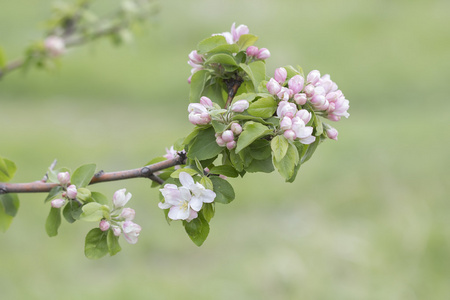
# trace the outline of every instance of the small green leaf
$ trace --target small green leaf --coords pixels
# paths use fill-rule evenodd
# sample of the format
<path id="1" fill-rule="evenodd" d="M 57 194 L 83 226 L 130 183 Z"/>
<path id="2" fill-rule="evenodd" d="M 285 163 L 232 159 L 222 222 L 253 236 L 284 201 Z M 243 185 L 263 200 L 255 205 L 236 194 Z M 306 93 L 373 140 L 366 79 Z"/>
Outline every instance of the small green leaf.
<path id="1" fill-rule="evenodd" d="M 103 194 L 99 192 L 91 192 L 91 199 L 95 202 L 104 205 L 108 205 L 110 202 L 110 200 Z"/>
<path id="2" fill-rule="evenodd" d="M 265 80 L 266 76 L 266 72 L 265 63 L 262 61 L 256 61 L 249 64 L 248 65 L 243 63 L 239 64 L 239 65 L 247 75 L 248 75 L 254 86 L 255 91 L 259 93 L 259 86 L 262 81 Z"/>
<path id="3" fill-rule="evenodd" d="M 90 230 L 86 236 L 85 243 L 85 256 L 90 259 L 98 259 L 106 255 L 109 251 L 107 240 L 108 233 L 100 230 L 100 228 L 95 228 Z"/>
<path id="4" fill-rule="evenodd" d="M 269 157 L 263 160 L 256 160 L 255 158 L 245 170 L 251 173 L 260 172 L 266 173 L 270 173 L 274 171 L 274 167 L 272 162 L 272 158 L 270 155 Z"/>
<path id="5" fill-rule="evenodd" d="M 274 166 L 278 169 L 279 173 L 287 180 L 289 180 L 294 174 L 295 168 L 296 166 L 299 162 L 299 155 L 296 147 L 293 145 L 289 143 L 289 146 L 286 154 L 280 161 L 276 161 L 274 158 L 273 162 Z"/>
<path id="6" fill-rule="evenodd" d="M 52 207 L 46 221 L 45 228 L 48 235 L 50 237 L 56 236 L 58 234 L 58 230 L 61 223 L 61 209 Z"/>
<path id="7" fill-rule="evenodd" d="M 287 78 L 291 78 L 296 75 L 302 75 L 301 72 L 300 72 L 293 67 L 294 66 L 288 65 L 283 68 L 287 71 Z"/>
<path id="8" fill-rule="evenodd" d="M 201 97 L 207 81 L 209 79 L 210 75 L 209 71 L 205 70 L 201 70 L 194 73 L 191 78 L 189 99 L 190 99 L 191 104 L 193 102 L 198 102 Z"/>
<path id="9" fill-rule="evenodd" d="M 289 142 L 288 141 L 283 135 L 279 135 L 275 137 L 274 137 L 271 142 L 271 148 L 273 152 L 274 156 L 274 159 L 278 162 L 282 160 L 280 159 L 283 159 L 287 152 L 289 146 Z"/>
<path id="10" fill-rule="evenodd" d="M 15 164 L 15 163 L 8 159 L 0 157 L 0 182 L 7 182 L 13 178 L 17 168 Z"/>
<path id="11" fill-rule="evenodd" d="M 238 139 L 237 144 L 235 151 L 237 153 L 246 147 L 259 138 L 267 135 L 272 133 L 273 131 L 271 130 L 267 127 L 259 123 L 253 122 L 254 121 L 249 121 L 244 124 L 243 130 Z"/>
<path id="12" fill-rule="evenodd" d="M 235 168 L 229 165 L 219 165 L 221 166 L 217 166 L 213 167 L 210 171 L 210 174 L 219 174 L 230 177 L 238 177 L 239 175 Z"/>
<path id="13" fill-rule="evenodd" d="M 186 145 L 190 144 L 197 136 L 200 131 L 204 129 L 197 126 L 196 126 L 190 134 L 184 139 L 183 144 Z"/>
<path id="14" fill-rule="evenodd" d="M 20 203 L 17 194 L 4 194 L 0 195 L 0 231 L 5 232 L 10 226 L 12 222 L 14 217 L 16 216 Z"/>
<path id="15" fill-rule="evenodd" d="M 70 202 L 66 205 L 65 206 L 62 212 L 62 213 L 64 217 L 68 223 L 73 223 L 77 220 L 78 220 L 82 212 L 81 207 L 77 202 L 73 201 L 68 201 Z"/>
<path id="16" fill-rule="evenodd" d="M 82 208 L 83 213 L 80 215 L 80 219 L 84 221 L 91 222 L 97 222 L 104 218 L 104 213 L 106 206 L 99 203 L 94 202 L 90 202 L 90 203 L 84 205 Z"/>
<path id="17" fill-rule="evenodd" d="M 107 242 L 108 250 L 111 257 L 121 251 L 121 248 L 118 239 L 120 238 L 117 236 L 115 236 L 112 230 L 108 230 L 107 233 Z"/>
<path id="18" fill-rule="evenodd" d="M 215 208 L 214 203 L 204 203 L 201 210 L 204 216 L 206 221 L 209 223 L 210 221 L 214 216 L 215 212 Z"/>
<path id="19" fill-rule="evenodd" d="M 274 113 L 277 109 L 277 103 L 272 96 L 269 97 L 261 98 L 254 102 L 250 104 L 249 108 L 247 110 L 248 113 L 256 117 L 267 118 L 272 117 Z"/>
<path id="20" fill-rule="evenodd" d="M 211 122 L 214 129 L 216 133 L 221 133 L 227 129 L 228 128 L 228 124 L 225 124 L 221 122 L 214 120 Z"/>
<path id="21" fill-rule="evenodd" d="M 299 158 L 300 156 L 301 158 L 306 151 L 307 145 L 302 144 L 299 142 L 294 142 L 294 146 L 296 147 L 299 154 Z M 302 163 L 303 162 L 299 162 L 295 167 L 293 175 L 288 179 L 286 181 L 290 183 L 294 182 L 299 170 Z"/>
<path id="22" fill-rule="evenodd" d="M 216 199 L 215 197 L 214 202 L 218 203 L 227 204 L 231 202 L 235 199 L 235 193 L 233 188 L 229 182 L 219 177 L 210 177 L 212 184 L 213 182 L 213 190 L 216 194 Z"/>
<path id="23" fill-rule="evenodd" d="M 238 172 L 242 172 L 244 168 L 244 163 L 239 154 L 236 154 L 235 149 L 231 149 L 229 153 L 230 153 L 229 158 L 231 162 L 234 167 Z"/>
<path id="24" fill-rule="evenodd" d="M 81 166 L 75 170 L 71 177 L 71 184 L 75 185 L 78 189 L 86 187 L 90 182 L 95 174 L 96 166 L 95 164 L 86 164 Z"/>
<path id="25" fill-rule="evenodd" d="M 213 127 L 208 127 L 210 128 L 200 131 L 190 146 L 187 155 L 190 159 L 196 158 L 200 160 L 205 160 L 216 156 L 223 151 L 224 148 L 219 146 L 216 142 L 215 132 Z"/>
<path id="26" fill-rule="evenodd" d="M 175 178 L 179 178 L 179 174 L 182 172 L 185 172 L 192 176 L 200 174 L 195 170 L 191 168 L 186 167 L 184 168 L 175 170 L 175 171 L 171 173 L 170 177 Z"/>
<path id="27" fill-rule="evenodd" d="M 306 150 L 301 158 L 301 164 L 302 164 L 309 160 L 314 153 L 318 146 L 320 142 L 320 138 L 317 137 L 315 141 L 311 144 L 307 145 L 304 146 L 307 147 Z"/>
<path id="28" fill-rule="evenodd" d="M 91 191 L 89 189 L 85 188 L 81 188 L 77 189 L 77 199 L 84 202 L 91 198 Z"/>
<path id="29" fill-rule="evenodd" d="M 197 51 L 200 55 L 201 54 L 208 52 L 219 46 L 228 44 L 224 36 L 218 35 L 203 39 L 197 46 Z"/>
<path id="30" fill-rule="evenodd" d="M 270 146 L 270 142 L 268 140 L 260 139 L 254 142 L 249 146 L 250 150 L 250 154 L 253 159 L 258 160 L 264 160 L 272 156 L 272 151 Z"/>
<path id="31" fill-rule="evenodd" d="M 52 188 L 44 201 L 44 203 L 46 203 L 51 200 L 52 200 L 58 196 L 63 190 L 62 186 L 59 185 Z"/>
<path id="32" fill-rule="evenodd" d="M 209 64 L 214 63 L 218 63 L 224 65 L 228 65 L 237 66 L 236 62 L 233 57 L 234 56 L 227 54 L 223 53 L 220 53 L 213 55 L 208 59 L 207 59 L 205 63 Z"/>
<path id="33" fill-rule="evenodd" d="M 204 242 L 209 234 L 210 228 L 208 223 L 204 217 L 201 211 L 200 211 L 197 218 L 196 218 L 189 222 L 183 220 L 183 224 L 186 232 L 190 238 L 197 246 L 201 246 Z"/>
<path id="34" fill-rule="evenodd" d="M 236 43 L 239 47 L 239 49 L 240 51 L 245 50 L 250 46 L 254 45 L 254 44 L 258 39 L 258 37 L 250 34 L 245 34 L 241 35 L 237 43 Z"/>

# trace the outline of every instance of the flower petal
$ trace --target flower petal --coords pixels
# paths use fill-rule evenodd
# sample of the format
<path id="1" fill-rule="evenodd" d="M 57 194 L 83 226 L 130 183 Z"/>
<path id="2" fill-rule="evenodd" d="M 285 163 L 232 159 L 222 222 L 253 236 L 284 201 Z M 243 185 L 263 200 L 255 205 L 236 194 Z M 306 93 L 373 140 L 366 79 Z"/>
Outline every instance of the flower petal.
<path id="1" fill-rule="evenodd" d="M 191 185 L 194 185 L 194 181 L 191 175 L 190 175 L 186 172 L 181 172 L 179 175 L 179 179 L 182 185 L 187 188 L 190 188 Z"/>

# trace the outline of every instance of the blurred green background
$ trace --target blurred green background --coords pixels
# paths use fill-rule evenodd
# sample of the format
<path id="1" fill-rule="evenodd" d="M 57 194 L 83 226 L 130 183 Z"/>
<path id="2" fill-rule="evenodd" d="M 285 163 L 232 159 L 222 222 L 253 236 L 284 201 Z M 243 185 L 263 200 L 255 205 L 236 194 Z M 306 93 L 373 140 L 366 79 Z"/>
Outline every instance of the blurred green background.
<path id="1" fill-rule="evenodd" d="M 115 48 L 106 40 L 69 51 L 60 69 L 49 73 L 32 69 L 27 75 L 15 71 L 0 81 L 0 154 L 16 162 L 18 169 L 14 182 L 26 182 L 40 179 L 54 158 L 59 164 L 73 169 L 82 164 L 93 162 L 106 171 L 135 168 L 164 153 L 166 148 L 193 128 L 187 119 L 189 65 L 186 57 L 200 40 L 214 33 L 228 31 L 233 22 L 248 25 L 251 33 L 260 36 L 257 46 L 268 48 L 273 55 L 267 62 L 270 75 L 277 66 L 300 64 L 307 73 L 314 68 L 330 74 L 350 101 L 350 118 L 334 124 L 340 133 L 338 142 L 328 141 L 321 145 L 311 161 L 304 165 L 295 183 L 285 184 L 278 174 L 250 174 L 242 180 L 232 180 L 237 196 L 229 206 L 217 205 L 208 240 L 199 249 L 190 241 L 180 224 L 167 225 L 157 203 L 157 192 L 143 179 L 98 185 L 92 188 L 111 196 L 116 189 L 125 187 L 134 195 L 129 205 L 137 210 L 136 220 L 143 228 L 138 245 L 129 245 L 122 239 L 122 253 L 91 262 L 83 254 L 84 235 L 95 225 L 90 223 L 62 224 L 58 238 L 48 238 L 43 227 L 50 206 L 43 204 L 45 194 L 21 195 L 21 208 L 9 231 L 0 235 L 0 299 L 420 299 L 450 299 L 450 202 L 449 149 L 450 144 L 448 83 L 450 76 L 450 2 L 429 0 L 405 1 L 370 0 L 268 1 L 169 0 L 160 2 L 160 14 L 128 45 Z M 50 1 L 2 1 L 0 8 L 0 43 L 9 58 L 19 57 L 25 45 L 42 37 L 41 24 L 50 14 Z"/>

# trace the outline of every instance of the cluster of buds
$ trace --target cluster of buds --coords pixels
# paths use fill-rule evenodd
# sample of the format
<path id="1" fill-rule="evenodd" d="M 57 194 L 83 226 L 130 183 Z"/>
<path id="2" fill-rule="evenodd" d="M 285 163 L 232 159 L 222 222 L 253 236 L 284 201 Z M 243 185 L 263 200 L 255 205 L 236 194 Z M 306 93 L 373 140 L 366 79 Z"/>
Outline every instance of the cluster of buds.
<path id="1" fill-rule="evenodd" d="M 58 198 L 51 201 L 51 206 L 55 208 L 60 208 L 64 206 L 68 200 L 75 200 L 77 197 L 78 192 L 76 186 L 74 185 L 70 185 L 70 173 L 68 172 L 61 172 L 57 174 L 57 178 L 60 184 L 64 191 L 61 196 L 63 197 L 59 198 Z"/>
<path id="2" fill-rule="evenodd" d="M 287 71 L 283 68 L 279 68 L 275 70 L 274 77 L 270 79 L 266 86 L 270 94 L 274 95 L 279 99 L 285 101 L 291 100 L 301 106 L 309 102 L 316 111 L 322 112 L 324 116 L 333 121 L 339 121 L 342 116 L 348 118 L 349 115 L 347 111 L 349 107 L 349 102 L 338 88 L 337 84 L 331 80 L 328 74 L 321 76 L 318 70 L 311 71 L 307 76 L 306 80 L 300 75 L 295 75 L 289 79 L 287 87 L 284 86 L 287 76 Z"/>
<path id="3" fill-rule="evenodd" d="M 200 100 L 200 103 L 193 103 L 189 104 L 188 108 L 189 116 L 189 120 L 192 124 L 197 125 L 206 125 L 210 123 L 211 121 L 211 117 L 209 113 L 209 111 L 213 108 L 213 104 L 211 100 L 207 97 L 203 96 Z"/>
<path id="4" fill-rule="evenodd" d="M 242 126 L 238 123 L 232 123 L 229 130 L 225 130 L 224 132 L 220 133 L 216 133 L 216 142 L 219 146 L 224 147 L 226 146 L 228 150 L 234 149 L 236 146 L 236 140 L 239 135 L 242 131 Z"/>
<path id="5" fill-rule="evenodd" d="M 179 179 L 182 185 L 180 188 L 174 184 L 167 184 L 160 190 L 165 200 L 159 203 L 158 207 L 162 209 L 169 209 L 168 217 L 173 220 L 185 220 L 189 222 L 198 217 L 198 213 L 201 209 L 204 203 L 212 203 L 216 196 L 215 192 L 206 188 L 200 183 L 195 183 L 191 175 L 186 172 L 180 172 Z"/>
<path id="6" fill-rule="evenodd" d="M 65 42 L 61 37 L 57 36 L 48 36 L 44 41 L 44 46 L 46 50 L 49 54 L 50 56 L 55 57 L 61 56 L 65 51 Z"/>
<path id="7" fill-rule="evenodd" d="M 270 52 L 267 48 L 263 48 L 259 49 L 258 47 L 254 46 L 250 46 L 246 49 L 246 53 L 249 58 L 252 58 L 258 60 L 264 60 L 269 58 L 270 56 Z"/>
<path id="8" fill-rule="evenodd" d="M 132 221 L 135 216 L 135 211 L 131 208 L 123 208 L 132 197 L 131 193 L 126 193 L 126 189 L 120 189 L 115 192 L 113 198 L 113 208 L 110 213 L 110 218 L 101 220 L 99 226 L 102 231 L 106 231 L 111 230 L 115 236 L 119 236 L 123 233 L 125 239 L 128 243 L 132 244 L 136 244 L 141 230 L 140 226 Z"/>
<path id="9" fill-rule="evenodd" d="M 293 140 L 297 139 L 303 144 L 310 144 L 314 142 L 317 137 L 313 136 L 312 137 L 313 127 L 305 125 L 311 120 L 311 113 L 304 109 L 298 110 L 296 104 L 285 101 L 280 101 L 277 110 L 277 114 L 280 119 L 280 129 L 284 131 L 283 134 L 288 140 Z"/>

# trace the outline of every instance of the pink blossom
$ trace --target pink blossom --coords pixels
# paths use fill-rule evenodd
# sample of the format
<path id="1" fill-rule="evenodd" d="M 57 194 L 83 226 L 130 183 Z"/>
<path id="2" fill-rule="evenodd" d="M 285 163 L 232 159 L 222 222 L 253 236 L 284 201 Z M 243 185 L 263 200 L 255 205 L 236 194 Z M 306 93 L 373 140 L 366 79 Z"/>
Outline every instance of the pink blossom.
<path id="1" fill-rule="evenodd" d="M 239 135 L 242 131 L 242 126 L 238 123 L 232 123 L 230 129 L 231 127 L 231 130 L 235 135 Z"/>
<path id="2" fill-rule="evenodd" d="M 231 150 L 235 148 L 237 144 L 236 141 L 231 141 L 226 144 L 227 149 Z"/>
<path id="3" fill-rule="evenodd" d="M 226 146 L 226 142 L 223 140 L 221 136 L 217 136 L 219 137 L 216 137 L 216 142 L 219 146 L 224 147 Z"/>
<path id="4" fill-rule="evenodd" d="M 233 23 L 231 28 L 231 32 L 233 39 L 234 43 L 235 42 L 239 41 L 239 39 L 242 35 L 250 33 L 249 32 L 249 28 L 245 25 L 239 25 L 236 29 L 235 27 L 235 23 Z"/>
<path id="5" fill-rule="evenodd" d="M 70 173 L 68 172 L 60 172 L 59 174 L 58 172 L 57 178 L 61 185 L 68 185 L 66 184 L 70 183 Z"/>
<path id="6" fill-rule="evenodd" d="M 282 87 L 281 86 L 274 78 L 271 78 L 267 84 L 266 85 L 268 92 L 272 95 L 276 95 L 280 92 Z"/>
<path id="7" fill-rule="evenodd" d="M 300 92 L 303 88 L 304 84 L 304 79 L 303 77 L 299 75 L 295 75 L 289 80 L 288 85 L 289 89 L 290 89 L 296 94 Z"/>
<path id="8" fill-rule="evenodd" d="M 288 116 L 291 118 L 296 114 L 297 110 L 296 104 L 285 101 L 280 101 L 278 105 L 277 112 L 277 116 L 281 119 L 282 119 L 286 116 Z"/>
<path id="9" fill-rule="evenodd" d="M 265 48 L 261 48 L 258 52 L 257 56 L 256 57 L 261 60 L 264 60 L 270 57 L 270 52 L 269 50 Z"/>
<path id="10" fill-rule="evenodd" d="M 338 131 L 334 128 L 330 126 L 328 129 L 326 129 L 327 136 L 331 139 L 338 141 L 336 140 L 338 140 L 337 135 L 338 137 Z"/>
<path id="11" fill-rule="evenodd" d="M 294 117 L 292 120 L 292 128 L 291 128 L 295 133 L 300 142 L 304 144 L 310 144 L 315 141 L 315 137 L 313 135 L 312 137 L 313 127 L 309 126 L 305 126 L 305 124 L 303 120 L 298 117 Z"/>
<path id="12" fill-rule="evenodd" d="M 131 208 L 124 208 L 121 213 L 120 216 L 122 218 L 126 220 L 126 221 L 130 221 L 134 219 L 135 215 L 135 210 Z"/>
<path id="13" fill-rule="evenodd" d="M 280 93 L 279 91 L 277 95 L 277 96 L 280 100 L 287 101 L 292 97 L 294 93 L 293 92 L 292 90 L 284 87 L 281 87 Z"/>
<path id="14" fill-rule="evenodd" d="M 113 196 L 113 203 L 115 208 L 120 208 L 126 205 L 127 202 L 131 199 L 132 195 L 131 193 L 126 193 L 126 189 L 125 188 L 116 191 Z"/>
<path id="15" fill-rule="evenodd" d="M 295 94 L 293 100 L 294 98 L 294 102 L 295 102 L 299 105 L 304 105 L 307 101 L 307 97 L 305 93 L 297 93 L 299 94 Z"/>
<path id="16" fill-rule="evenodd" d="M 234 141 L 234 135 L 232 131 L 233 130 L 227 130 L 223 132 L 221 137 L 223 141 L 227 143 L 233 141 Z"/>
<path id="17" fill-rule="evenodd" d="M 296 135 L 294 131 L 290 129 L 289 129 L 287 130 L 286 130 L 283 134 L 286 139 L 293 141 L 296 139 Z"/>
<path id="18" fill-rule="evenodd" d="M 213 106 L 213 102 L 208 97 L 204 96 L 203 95 L 200 99 L 200 105 L 201 103 L 204 107 L 208 107 L 212 108 Z"/>
<path id="19" fill-rule="evenodd" d="M 122 229 L 120 227 L 113 225 L 111 225 L 113 233 L 116 236 L 120 236 L 122 232 Z"/>
<path id="20" fill-rule="evenodd" d="M 198 54 L 196 50 L 193 50 L 189 55 L 189 60 L 195 64 L 202 64 L 204 60 L 204 57 L 202 55 Z"/>
<path id="21" fill-rule="evenodd" d="M 320 72 L 317 70 L 312 70 L 307 76 L 307 82 L 311 83 L 312 85 L 316 85 L 316 84 L 320 79 Z"/>
<path id="22" fill-rule="evenodd" d="M 211 117 L 208 112 L 207 108 L 203 105 L 199 103 L 190 103 L 188 107 L 189 116 L 189 120 L 192 124 L 197 125 L 205 125 L 210 123 L 211 119 Z"/>
<path id="23" fill-rule="evenodd" d="M 122 224 L 122 228 L 124 236 L 124 237 L 128 243 L 132 244 L 136 244 L 138 240 L 139 234 L 140 236 L 141 227 L 137 224 L 131 221 L 126 221 Z"/>
<path id="24" fill-rule="evenodd" d="M 231 109 L 233 112 L 237 112 L 240 113 L 249 108 L 249 102 L 246 100 L 238 100 L 232 105 Z"/>
<path id="25" fill-rule="evenodd" d="M 283 84 L 285 81 L 287 77 L 287 72 L 285 68 L 284 68 L 281 67 L 276 69 L 274 74 L 274 78 L 278 83 Z"/>
<path id="26" fill-rule="evenodd" d="M 77 193 L 77 189 L 75 185 L 70 185 L 67 189 L 67 190 L 66 194 L 68 198 L 72 199 L 76 199 Z"/>
<path id="27" fill-rule="evenodd" d="M 304 109 L 301 110 L 300 110 L 296 113 L 296 117 L 298 117 L 306 124 L 310 121 L 312 117 L 312 113 Z"/>
<path id="28" fill-rule="evenodd" d="M 45 49 L 47 50 L 50 55 L 56 57 L 62 55 L 65 51 L 65 43 L 63 39 L 61 37 L 57 36 L 50 36 L 45 39 L 44 44 Z"/>
<path id="29" fill-rule="evenodd" d="M 249 46 L 246 50 L 247 57 L 248 56 L 253 57 L 257 56 L 259 50 L 258 47 L 254 46 Z"/>
<path id="30" fill-rule="evenodd" d="M 177 156 L 178 155 L 176 149 L 175 151 L 173 146 L 171 146 L 170 149 L 166 148 L 165 151 L 166 149 L 166 154 L 162 156 L 168 160 L 176 158 Z"/>
<path id="31" fill-rule="evenodd" d="M 289 130 L 292 126 L 292 119 L 287 116 L 286 116 L 284 117 L 283 117 L 280 123 L 280 128 L 283 130 Z"/>
<path id="32" fill-rule="evenodd" d="M 66 200 L 64 199 L 55 199 L 51 201 L 51 206 L 54 208 L 60 208 L 64 206 L 66 202 Z"/>
<path id="33" fill-rule="evenodd" d="M 101 220 L 99 224 L 99 228 L 103 231 L 105 231 L 109 230 L 111 224 L 106 220 L 104 219 L 102 220 Z"/>

